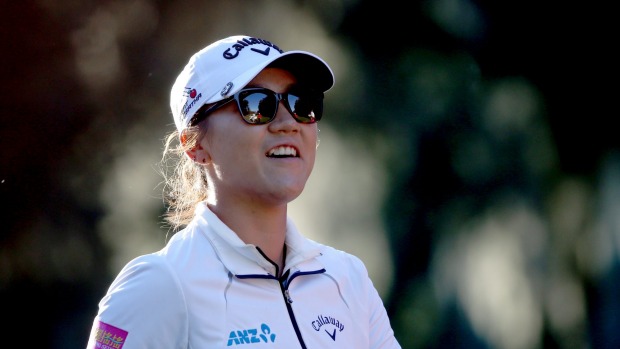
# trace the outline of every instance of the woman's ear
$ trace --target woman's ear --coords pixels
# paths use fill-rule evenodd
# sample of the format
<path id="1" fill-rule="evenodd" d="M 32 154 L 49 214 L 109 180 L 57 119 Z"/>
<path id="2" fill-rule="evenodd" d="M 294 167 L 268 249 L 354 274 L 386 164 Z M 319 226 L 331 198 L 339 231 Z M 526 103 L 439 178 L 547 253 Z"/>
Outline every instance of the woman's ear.
<path id="1" fill-rule="evenodd" d="M 210 158 L 209 154 L 207 150 L 203 148 L 199 140 L 195 137 L 190 137 L 187 132 L 187 130 L 183 130 L 180 135 L 180 141 L 182 145 L 186 150 L 185 152 L 188 157 L 195 162 L 201 164 L 205 164 L 209 162 Z M 192 144 L 193 142 L 194 146 L 190 148 L 189 144 Z"/>

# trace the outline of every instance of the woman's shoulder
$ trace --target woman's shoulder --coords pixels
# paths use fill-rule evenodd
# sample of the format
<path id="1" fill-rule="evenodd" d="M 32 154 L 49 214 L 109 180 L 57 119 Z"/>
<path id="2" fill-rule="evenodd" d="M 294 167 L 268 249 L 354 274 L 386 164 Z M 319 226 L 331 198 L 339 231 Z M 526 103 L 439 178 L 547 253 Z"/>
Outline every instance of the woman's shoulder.
<path id="1" fill-rule="evenodd" d="M 170 285 L 178 284 L 182 278 L 182 274 L 186 272 L 186 265 L 193 265 L 190 259 L 199 256 L 205 257 L 209 255 L 208 251 L 211 247 L 204 237 L 193 229 L 185 229 L 178 232 L 172 236 L 163 248 L 158 251 L 138 256 L 126 263 L 117 276 L 117 282 L 120 280 L 131 280 L 134 282 L 147 283 L 154 287 L 159 287 L 163 284 Z"/>
<path id="2" fill-rule="evenodd" d="M 187 256 L 192 256 L 198 254 L 208 254 L 208 251 L 212 251 L 212 246 L 205 235 L 202 227 L 195 224 L 191 224 L 183 229 L 175 233 L 168 240 L 164 248 L 154 254 L 154 258 L 157 256 L 168 261 L 169 263 L 174 264 L 187 258 Z"/>
<path id="3" fill-rule="evenodd" d="M 163 256 L 159 253 L 152 253 L 139 256 L 131 260 L 122 268 L 112 286 L 118 283 L 138 283 L 143 285 L 147 284 L 151 287 L 158 287 L 167 284 L 172 279 L 174 279 L 174 273 L 171 269 L 169 264 Z"/>
<path id="4" fill-rule="evenodd" d="M 357 271 L 361 271 L 365 274 L 367 274 L 366 266 L 360 257 L 350 252 L 328 245 L 317 243 L 320 247 L 321 255 L 319 258 L 321 261 L 327 265 L 340 266 L 340 269 L 344 269 L 349 270 L 353 269 Z"/>

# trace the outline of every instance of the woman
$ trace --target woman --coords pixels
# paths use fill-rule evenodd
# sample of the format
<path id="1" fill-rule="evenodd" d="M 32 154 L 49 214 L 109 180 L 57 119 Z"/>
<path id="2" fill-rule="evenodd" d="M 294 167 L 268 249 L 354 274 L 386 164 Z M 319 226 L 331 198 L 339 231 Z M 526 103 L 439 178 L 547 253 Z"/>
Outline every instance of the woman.
<path id="1" fill-rule="evenodd" d="M 213 348 L 242 346 L 248 348 L 399 348 L 382 302 L 361 260 L 354 256 L 305 238 L 287 216 L 287 204 L 300 195 L 313 168 L 318 140 L 318 123 L 323 113 L 323 94 L 334 85 L 333 73 L 326 62 L 311 53 L 300 51 L 284 52 L 271 42 L 247 36 L 233 36 L 215 42 L 195 54 L 178 77 L 171 90 L 171 107 L 177 130 L 168 137 L 165 156 L 180 155 L 173 176 L 167 178 L 168 221 L 177 232 L 161 251 L 136 258 L 123 268 L 101 301 L 87 348 Z"/>

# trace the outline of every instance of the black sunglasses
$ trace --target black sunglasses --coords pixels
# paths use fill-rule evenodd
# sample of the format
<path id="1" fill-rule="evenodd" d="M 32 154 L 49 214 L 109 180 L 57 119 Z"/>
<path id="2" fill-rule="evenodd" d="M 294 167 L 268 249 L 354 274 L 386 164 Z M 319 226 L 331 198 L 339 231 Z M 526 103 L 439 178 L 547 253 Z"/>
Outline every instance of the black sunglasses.
<path id="1" fill-rule="evenodd" d="M 266 88 L 257 87 L 243 89 L 231 96 L 210 106 L 199 109 L 190 121 L 190 125 L 194 126 L 204 119 L 213 112 L 234 100 L 237 102 L 238 109 L 244 121 L 252 125 L 257 125 L 266 124 L 274 120 L 278 109 L 279 103 L 282 99 L 286 108 L 297 122 L 308 124 L 315 123 L 321 119 L 323 111 L 323 102 L 324 94 L 320 93 L 308 91 L 299 93 L 292 92 L 286 93 L 277 93 Z"/>

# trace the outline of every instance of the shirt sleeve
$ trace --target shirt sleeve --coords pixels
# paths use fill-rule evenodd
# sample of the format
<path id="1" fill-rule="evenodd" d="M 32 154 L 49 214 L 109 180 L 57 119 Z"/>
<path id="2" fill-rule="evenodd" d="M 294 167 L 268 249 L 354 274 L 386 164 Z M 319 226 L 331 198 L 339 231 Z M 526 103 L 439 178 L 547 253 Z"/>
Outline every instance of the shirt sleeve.
<path id="1" fill-rule="evenodd" d="M 369 297 L 370 303 L 369 336 L 370 344 L 370 348 L 377 349 L 400 349 L 401 347 L 395 337 L 385 308 L 383 302 L 376 289 L 372 284 L 371 280 L 367 279 L 371 286 L 368 289 L 370 293 Z"/>
<path id="2" fill-rule="evenodd" d="M 364 287 L 359 287 L 366 295 L 361 295 L 367 308 L 365 312 L 368 316 L 368 332 L 369 348 L 374 349 L 402 349 L 395 336 L 382 299 L 369 276 L 367 269 L 363 262 L 358 257 L 350 256 L 356 271 L 354 275 Z"/>
<path id="3" fill-rule="evenodd" d="M 151 254 L 136 258 L 127 264 L 118 275 L 99 304 L 99 309 L 94 321 L 88 342 L 87 349 L 99 349 L 103 348 L 118 349 L 158 349 L 187 348 L 188 342 L 188 325 L 185 299 L 177 277 L 164 258 L 156 254 Z"/>

